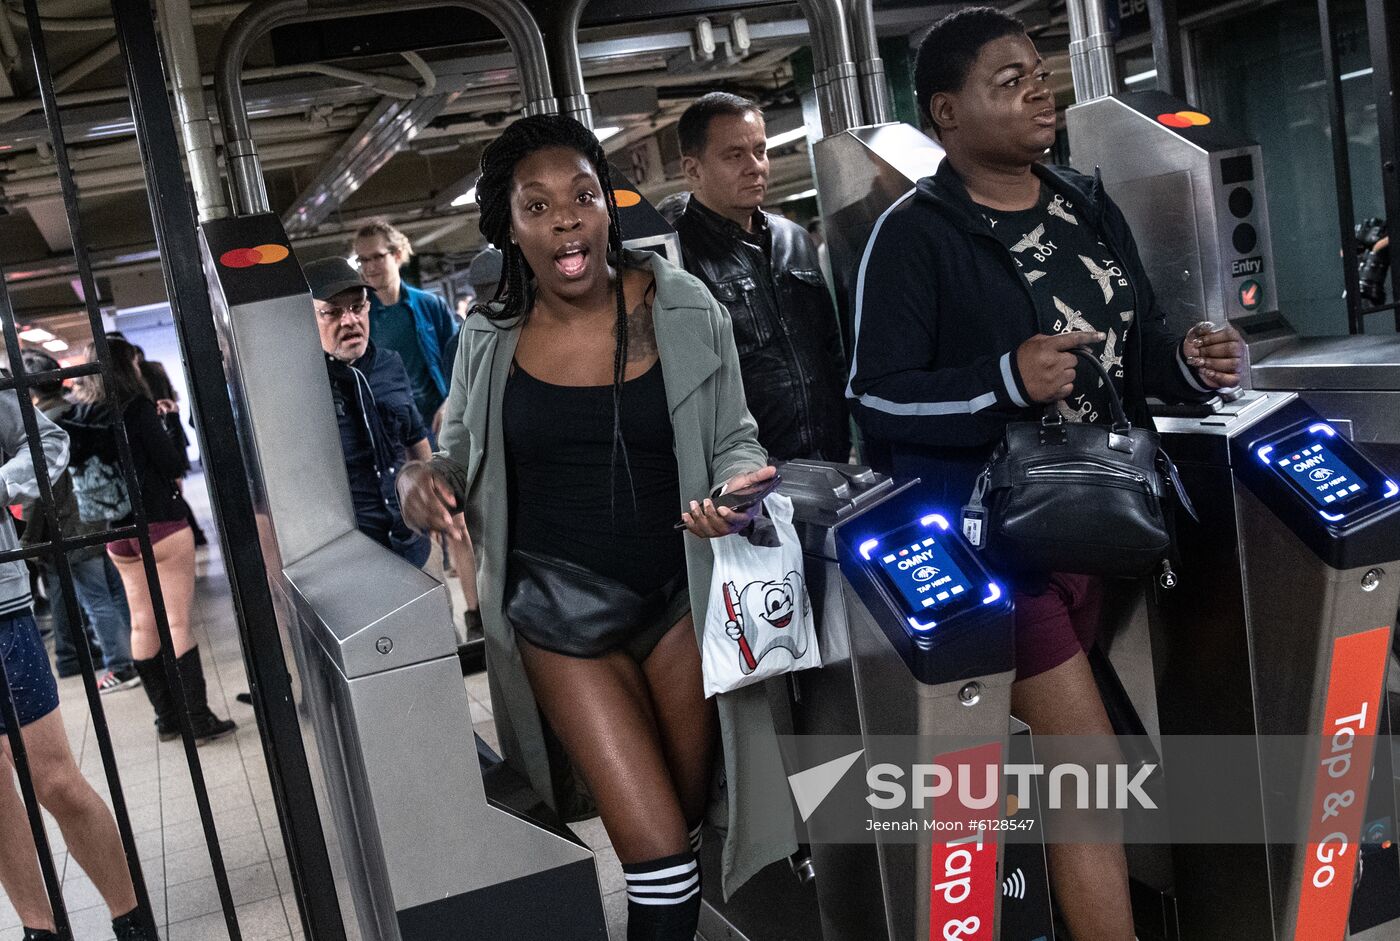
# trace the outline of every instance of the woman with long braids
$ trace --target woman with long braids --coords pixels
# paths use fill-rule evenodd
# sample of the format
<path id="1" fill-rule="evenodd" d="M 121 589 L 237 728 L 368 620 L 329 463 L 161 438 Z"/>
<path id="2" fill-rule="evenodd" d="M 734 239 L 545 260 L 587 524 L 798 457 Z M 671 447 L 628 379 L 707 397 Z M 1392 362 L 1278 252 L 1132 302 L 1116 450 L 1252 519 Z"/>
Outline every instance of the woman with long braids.
<path id="1" fill-rule="evenodd" d="M 483 154 L 477 193 L 482 234 L 504 252 L 504 272 L 494 300 L 476 307 L 463 328 L 437 456 L 405 467 L 398 482 L 404 518 L 411 526 L 460 535 L 459 506 L 479 553 L 478 584 L 502 748 L 547 799 L 554 798 L 541 718 L 558 737 L 594 798 L 627 877 L 630 941 L 692 941 L 699 911 L 698 836 L 706 816 L 727 822 L 723 878 L 730 891 L 763 866 L 796 851 L 793 827 L 771 714 L 761 685 L 705 701 L 694 612 L 704 612 L 713 562 L 708 540 L 746 530 L 754 515 L 716 507 L 708 496 L 772 478 L 744 399 L 729 317 L 697 280 L 651 253 L 624 253 L 605 154 L 593 134 L 569 117 L 550 115 L 517 120 Z M 708 808 L 719 742 L 728 808 Z"/>

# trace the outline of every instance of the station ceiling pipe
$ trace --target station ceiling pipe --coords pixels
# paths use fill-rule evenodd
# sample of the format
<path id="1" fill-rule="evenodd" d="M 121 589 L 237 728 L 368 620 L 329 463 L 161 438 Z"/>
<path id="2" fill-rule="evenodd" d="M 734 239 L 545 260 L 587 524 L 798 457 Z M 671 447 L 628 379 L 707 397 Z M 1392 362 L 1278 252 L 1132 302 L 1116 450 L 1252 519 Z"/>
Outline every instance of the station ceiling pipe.
<path id="1" fill-rule="evenodd" d="M 883 62 L 879 54 L 877 35 L 874 22 L 873 0 L 847 0 L 850 4 L 850 21 L 865 124 L 882 124 L 893 120 L 893 115 Z"/>
<path id="2" fill-rule="evenodd" d="M 225 142 L 225 158 L 232 184 L 235 208 L 240 215 L 269 211 L 270 206 L 254 142 L 249 127 L 241 80 L 242 66 L 253 43 L 277 26 L 294 21 L 305 21 L 446 6 L 463 8 L 487 18 L 502 31 L 515 59 L 527 114 L 551 113 L 557 109 L 548 71 L 544 42 L 536 21 L 520 0 L 413 0 L 395 3 L 354 3 L 326 6 L 311 0 L 257 0 L 233 21 L 221 44 L 216 62 L 214 90 Z"/>
<path id="3" fill-rule="evenodd" d="M 559 86 L 559 112 L 575 118 L 590 129 L 594 127 L 590 104 L 585 85 L 582 64 L 579 52 L 579 31 L 582 13 L 589 0 L 564 0 L 557 8 L 548 36 L 549 47 L 557 85 Z"/>
<path id="4" fill-rule="evenodd" d="M 799 5 L 812 30 L 815 67 L 813 80 L 823 121 L 823 135 L 828 136 L 861 124 L 861 97 L 856 65 L 852 60 L 851 46 L 842 0 L 799 0 Z"/>
<path id="5" fill-rule="evenodd" d="M 1066 7 L 1069 17 L 1071 74 L 1077 102 L 1081 103 L 1114 94 L 1118 87 L 1112 35 L 1109 31 L 1102 0 L 1067 0 Z"/>
<path id="6" fill-rule="evenodd" d="M 206 105 L 189 0 L 162 0 L 158 5 L 161 31 L 166 48 L 179 123 L 191 177 L 191 183 L 200 222 L 227 217 L 230 212 L 220 176 L 211 123 Z"/>

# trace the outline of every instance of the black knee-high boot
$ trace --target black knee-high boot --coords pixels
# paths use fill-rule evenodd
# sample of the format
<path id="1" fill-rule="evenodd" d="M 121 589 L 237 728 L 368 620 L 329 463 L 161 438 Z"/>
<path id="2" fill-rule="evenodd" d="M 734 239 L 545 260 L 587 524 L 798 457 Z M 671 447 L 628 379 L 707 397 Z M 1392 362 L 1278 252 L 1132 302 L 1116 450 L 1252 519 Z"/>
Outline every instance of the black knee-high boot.
<path id="1" fill-rule="evenodd" d="M 222 737 L 236 730 L 237 724 L 231 720 L 218 718 L 208 706 L 206 685 L 198 646 L 194 646 L 177 660 L 186 700 L 186 705 L 195 739 L 202 742 Z"/>
<path id="2" fill-rule="evenodd" d="M 142 681 L 142 686 L 155 712 L 155 724 L 161 740 L 166 741 L 179 736 L 179 729 L 174 697 L 167 681 L 164 665 L 159 654 L 154 658 L 133 660 L 133 664 Z"/>
<path id="3" fill-rule="evenodd" d="M 628 941 L 694 941 L 699 919 L 700 899 L 700 872 L 694 852 L 687 852 L 641 863 L 627 863 L 622 866 L 626 882 L 628 898 Z"/>

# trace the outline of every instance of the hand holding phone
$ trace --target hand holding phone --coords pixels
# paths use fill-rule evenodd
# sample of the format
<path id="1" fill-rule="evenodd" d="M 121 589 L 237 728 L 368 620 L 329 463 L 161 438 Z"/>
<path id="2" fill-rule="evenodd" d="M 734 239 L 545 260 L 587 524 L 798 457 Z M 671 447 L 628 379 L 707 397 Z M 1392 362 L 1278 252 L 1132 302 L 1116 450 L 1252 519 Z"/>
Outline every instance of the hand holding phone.
<path id="1" fill-rule="evenodd" d="M 745 517 L 768 495 L 776 490 L 783 480 L 773 467 L 767 467 L 748 475 L 740 475 L 748 478 L 741 485 L 718 496 L 704 501 L 692 501 L 692 508 L 674 528 L 679 529 L 689 529 L 697 535 L 711 538 L 728 534 L 737 530 L 734 524 L 739 521 L 738 529 L 748 523 L 748 519 L 735 520 L 735 517 Z M 720 513 L 721 507 L 728 513 Z"/>

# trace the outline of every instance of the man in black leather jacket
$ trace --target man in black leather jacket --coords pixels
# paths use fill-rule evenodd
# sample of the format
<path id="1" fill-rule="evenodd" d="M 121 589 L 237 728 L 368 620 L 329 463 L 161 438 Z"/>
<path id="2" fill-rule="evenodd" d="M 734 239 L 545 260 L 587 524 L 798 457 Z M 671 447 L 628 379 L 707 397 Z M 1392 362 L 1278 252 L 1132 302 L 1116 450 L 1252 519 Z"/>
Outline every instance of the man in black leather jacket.
<path id="1" fill-rule="evenodd" d="M 759 440 L 774 459 L 813 458 L 845 462 L 850 450 L 848 413 L 844 399 L 845 367 L 837 318 L 813 243 L 802 226 L 761 209 L 769 176 L 763 113 L 753 102 L 724 92 L 706 94 L 687 109 L 678 126 L 683 165 L 693 195 L 677 223 L 686 270 L 699 277 L 728 310 L 732 319 L 747 403 L 757 423 Z"/>

